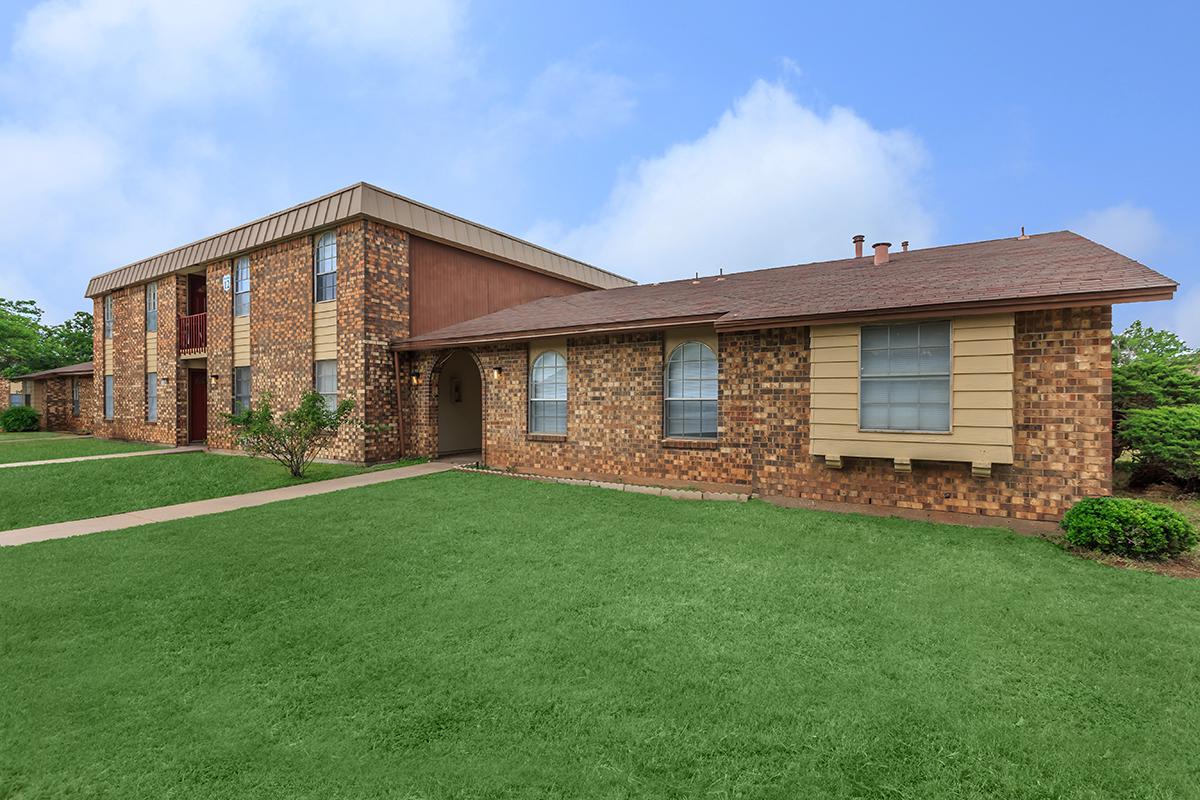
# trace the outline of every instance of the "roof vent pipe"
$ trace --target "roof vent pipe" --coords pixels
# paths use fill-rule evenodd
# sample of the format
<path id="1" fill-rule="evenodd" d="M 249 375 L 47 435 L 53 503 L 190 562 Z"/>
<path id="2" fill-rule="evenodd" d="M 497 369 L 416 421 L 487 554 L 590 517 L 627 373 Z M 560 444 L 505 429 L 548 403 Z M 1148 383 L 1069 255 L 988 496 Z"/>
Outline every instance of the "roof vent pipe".
<path id="1" fill-rule="evenodd" d="M 874 254 L 874 265 L 878 266 L 889 263 L 889 249 L 892 243 L 886 242 L 882 242 L 873 244 Z"/>
<path id="2" fill-rule="evenodd" d="M 852 240 L 855 248 L 855 257 L 860 259 L 863 255 L 863 244 L 865 240 L 865 236 L 860 234 L 861 235 L 855 235 Z"/>
<path id="3" fill-rule="evenodd" d="M 909 241 L 905 240 L 901 242 L 902 252 L 907 252 L 909 248 Z"/>

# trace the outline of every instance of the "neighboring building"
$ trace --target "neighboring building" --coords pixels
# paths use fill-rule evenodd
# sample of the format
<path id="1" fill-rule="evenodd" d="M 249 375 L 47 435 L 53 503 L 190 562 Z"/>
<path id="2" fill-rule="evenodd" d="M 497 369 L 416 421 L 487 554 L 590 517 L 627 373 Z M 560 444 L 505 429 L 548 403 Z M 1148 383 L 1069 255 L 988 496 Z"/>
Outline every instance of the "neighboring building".
<path id="1" fill-rule="evenodd" d="M 1052 520 L 1077 498 L 1111 491 L 1111 305 L 1172 297 L 1176 283 L 1125 257 L 1069 232 L 891 253 L 887 244 L 843 260 L 640 286 L 622 278 L 364 184 L 359 185 L 93 279 L 88 290 L 97 308 L 95 385 L 98 435 L 231 447 L 225 411 L 267 390 L 285 407 L 313 387 L 331 400 L 353 398 L 363 423 L 340 433 L 332 454 L 354 462 L 475 451 L 491 466 L 544 474 L 751 492 L 805 504 L 856 503 L 890 508 Z"/>
<path id="2" fill-rule="evenodd" d="M 92 361 L 33 373 L 10 380 L 9 405 L 29 405 L 40 413 L 40 426 L 42 430 L 81 433 L 90 433 L 95 417 Z"/>
<path id="3" fill-rule="evenodd" d="M 350 398 L 363 425 L 344 428 L 329 453 L 343 460 L 374 463 L 401 455 L 391 342 L 535 299 L 631 284 L 628 280 L 366 184 L 359 184 L 91 279 L 86 293 L 95 303 L 95 433 L 99 436 L 179 444 L 204 441 L 212 448 L 232 448 L 232 434 L 225 416 L 236 406 L 269 392 L 279 408 L 294 406 L 303 393 L 315 388 L 333 401 Z"/>

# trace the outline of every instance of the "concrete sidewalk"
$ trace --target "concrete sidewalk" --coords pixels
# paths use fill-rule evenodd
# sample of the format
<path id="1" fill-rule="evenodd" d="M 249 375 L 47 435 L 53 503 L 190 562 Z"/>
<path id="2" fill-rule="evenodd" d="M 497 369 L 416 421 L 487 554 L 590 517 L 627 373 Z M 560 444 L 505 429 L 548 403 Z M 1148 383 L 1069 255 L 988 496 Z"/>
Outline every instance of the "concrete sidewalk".
<path id="1" fill-rule="evenodd" d="M 0 469 L 46 465 L 124 458 L 158 455 L 166 455 L 195 452 L 199 452 L 205 449 L 201 444 L 191 446 L 168 448 L 160 448 L 138 451 L 54 459 L 0 464 Z"/>
<path id="2" fill-rule="evenodd" d="M 454 464 L 442 462 L 431 462 L 268 490 L 123 513 L 109 516 L 50 524 L 0 532 L 0 546 L 8 546 L 93 533 L 117 530 L 147 524 L 213 514 L 293 499 L 447 471 L 455 468 Z"/>

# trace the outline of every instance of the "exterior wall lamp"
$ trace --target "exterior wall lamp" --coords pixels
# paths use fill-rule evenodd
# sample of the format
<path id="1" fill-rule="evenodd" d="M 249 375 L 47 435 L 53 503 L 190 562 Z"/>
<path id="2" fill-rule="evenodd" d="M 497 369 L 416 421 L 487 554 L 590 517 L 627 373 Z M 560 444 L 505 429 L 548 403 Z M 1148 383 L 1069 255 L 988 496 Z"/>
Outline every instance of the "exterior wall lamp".
<path id="1" fill-rule="evenodd" d="M 421 379 L 418 370 L 412 370 L 410 374 L 410 380 L 412 385 L 415 386 L 419 385 L 421 383 Z"/>
<path id="2" fill-rule="evenodd" d="M 210 376 L 210 381 L 213 386 L 218 386 L 220 377 L 219 374 L 213 373 Z"/>
<path id="3" fill-rule="evenodd" d="M 492 369 L 492 375 L 494 379 L 500 378 L 503 372 L 503 368 L 500 366 L 494 366 Z"/>

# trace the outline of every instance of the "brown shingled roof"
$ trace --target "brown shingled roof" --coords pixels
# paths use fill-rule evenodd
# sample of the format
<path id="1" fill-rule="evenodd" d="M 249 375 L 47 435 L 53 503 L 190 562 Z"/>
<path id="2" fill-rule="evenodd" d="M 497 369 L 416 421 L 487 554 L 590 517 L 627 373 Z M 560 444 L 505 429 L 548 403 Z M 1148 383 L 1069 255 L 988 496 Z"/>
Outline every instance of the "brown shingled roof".
<path id="1" fill-rule="evenodd" d="M 92 375 L 94 367 L 93 362 L 91 361 L 77 364 L 65 366 L 33 373 L 9 379 L 14 381 L 21 380 L 31 380 L 42 379 L 52 377 L 68 377 L 86 375 Z"/>
<path id="2" fill-rule="evenodd" d="M 949 313 L 964 314 L 1171 298 L 1177 283 L 1127 257 L 1069 231 L 1044 234 L 892 253 L 888 264 L 875 266 L 871 256 L 729 274 L 724 276 L 611 289 L 539 300 L 393 343 L 395 349 L 417 349 L 584 331 L 625 330 L 711 321 L 723 329 Z"/>
<path id="3" fill-rule="evenodd" d="M 194 242 L 96 276 L 89 281 L 85 296 L 91 297 L 221 259 L 228 259 L 245 252 L 351 220 L 363 218 L 378 220 L 431 239 L 593 288 L 609 288 L 633 284 L 630 280 L 515 237 L 368 184 L 359 183 L 354 185 Z"/>

